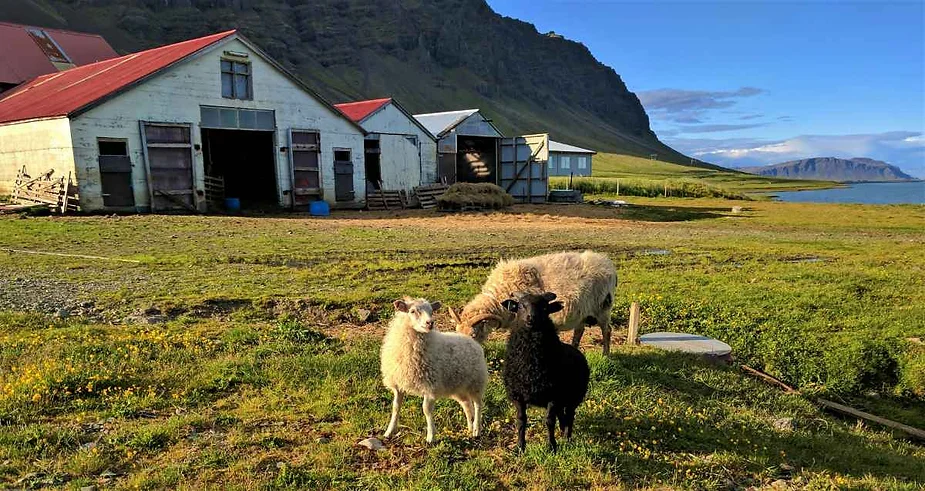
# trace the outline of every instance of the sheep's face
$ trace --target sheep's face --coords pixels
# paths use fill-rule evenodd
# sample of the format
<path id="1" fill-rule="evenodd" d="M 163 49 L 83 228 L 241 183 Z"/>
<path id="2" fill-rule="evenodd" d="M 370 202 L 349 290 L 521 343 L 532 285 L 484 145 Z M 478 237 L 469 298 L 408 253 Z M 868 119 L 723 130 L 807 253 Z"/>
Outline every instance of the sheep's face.
<path id="1" fill-rule="evenodd" d="M 543 327 L 544 323 L 537 320 L 548 319 L 548 316 L 563 309 L 563 303 L 560 301 L 555 301 L 556 295 L 550 291 L 542 294 L 514 293 L 511 298 L 502 302 L 504 308 L 515 316 L 514 324 L 526 326 L 529 328 L 539 327 Z"/>
<path id="2" fill-rule="evenodd" d="M 407 297 L 393 302 L 396 311 L 404 313 L 408 315 L 411 321 L 411 325 L 417 332 L 426 333 L 434 330 L 433 312 L 437 310 L 442 305 L 439 301 L 431 303 L 422 298 L 416 299 L 412 299 Z"/>
<path id="3" fill-rule="evenodd" d="M 450 316 L 456 324 L 456 331 L 474 338 L 478 343 L 483 343 L 492 331 L 501 327 L 502 319 L 496 315 L 469 311 L 464 309 L 460 318 L 453 309 L 449 309 Z"/>

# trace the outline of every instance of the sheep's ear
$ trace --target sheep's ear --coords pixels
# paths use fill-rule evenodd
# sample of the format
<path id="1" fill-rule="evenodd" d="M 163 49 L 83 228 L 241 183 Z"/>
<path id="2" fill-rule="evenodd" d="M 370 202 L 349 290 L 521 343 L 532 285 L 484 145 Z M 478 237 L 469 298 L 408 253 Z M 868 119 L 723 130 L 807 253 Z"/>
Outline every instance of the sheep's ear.
<path id="1" fill-rule="evenodd" d="M 551 314 L 557 312 L 561 311 L 564 307 L 564 306 L 563 302 L 559 301 L 555 301 L 557 302 L 553 302 L 549 303 L 547 312 Z"/>
<path id="2" fill-rule="evenodd" d="M 547 292 L 542 294 L 542 298 L 548 302 L 551 302 L 557 298 L 556 294 L 551 292 Z"/>
<path id="3" fill-rule="evenodd" d="M 437 311 L 442 305 L 443 304 L 439 301 L 436 301 L 431 303 L 432 311 Z"/>
<path id="4" fill-rule="evenodd" d="M 450 307 L 448 310 L 449 314 L 453 321 L 457 324 L 461 324 L 461 322 L 460 318 L 455 311 L 455 310 Z"/>
<path id="5" fill-rule="evenodd" d="M 408 304 L 403 300 L 397 300 L 393 302 L 393 304 L 394 308 L 398 311 L 406 313 L 408 312 Z"/>
<path id="6" fill-rule="evenodd" d="M 507 299 L 500 303 L 504 308 L 510 312 L 516 313 L 520 304 L 515 300 L 511 299 Z"/>

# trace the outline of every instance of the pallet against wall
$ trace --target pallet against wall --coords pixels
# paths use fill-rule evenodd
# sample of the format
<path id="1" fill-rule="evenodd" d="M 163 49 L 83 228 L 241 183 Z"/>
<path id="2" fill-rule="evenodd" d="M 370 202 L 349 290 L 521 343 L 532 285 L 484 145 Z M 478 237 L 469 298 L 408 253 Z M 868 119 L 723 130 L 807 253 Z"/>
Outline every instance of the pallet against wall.
<path id="1" fill-rule="evenodd" d="M 79 210 L 77 190 L 71 185 L 71 174 L 57 178 L 53 178 L 54 170 L 49 170 L 36 177 L 29 176 L 24 166 L 17 174 L 12 195 L 13 202 L 19 204 L 31 204 L 48 206 L 51 210 L 62 213 Z"/>
<path id="2" fill-rule="evenodd" d="M 434 184 L 430 185 L 420 186 L 414 188 L 414 192 L 418 199 L 422 208 L 427 209 L 432 209 L 437 207 L 437 198 L 442 195 L 448 190 L 449 186 L 445 184 Z"/>
<path id="3" fill-rule="evenodd" d="M 403 209 L 407 208 L 408 199 L 404 190 L 375 190 L 367 193 L 367 208 L 372 211 L 390 210 Z"/>

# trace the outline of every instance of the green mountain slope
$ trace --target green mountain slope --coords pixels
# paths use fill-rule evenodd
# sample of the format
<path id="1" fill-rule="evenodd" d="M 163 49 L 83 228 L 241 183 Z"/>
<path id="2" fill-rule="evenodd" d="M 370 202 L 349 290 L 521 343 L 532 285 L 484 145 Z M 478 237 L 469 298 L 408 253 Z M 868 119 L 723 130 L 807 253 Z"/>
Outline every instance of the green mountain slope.
<path id="1" fill-rule="evenodd" d="M 613 69 L 598 62 L 584 45 L 555 36 L 538 33 L 533 25 L 498 15 L 482 0 L 78 0 L 21 0 L 0 3 L 0 20 L 96 32 L 104 35 L 119 52 L 130 52 L 235 27 L 319 90 L 329 101 L 339 102 L 371 97 L 394 96 L 415 113 L 479 107 L 507 134 L 549 132 L 554 139 L 599 150 L 641 156 L 657 153 L 662 160 L 691 165 L 692 160 L 661 143 L 649 127 L 649 120 L 639 101 Z"/>

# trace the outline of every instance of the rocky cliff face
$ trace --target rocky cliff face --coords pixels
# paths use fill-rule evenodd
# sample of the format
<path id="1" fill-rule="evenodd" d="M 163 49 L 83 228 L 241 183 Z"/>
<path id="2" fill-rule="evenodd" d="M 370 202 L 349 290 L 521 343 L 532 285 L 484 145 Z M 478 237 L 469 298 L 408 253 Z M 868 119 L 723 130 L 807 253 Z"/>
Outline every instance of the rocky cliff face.
<path id="1" fill-rule="evenodd" d="M 837 181 L 896 181 L 913 180 L 914 178 L 896 167 L 885 162 L 867 158 L 861 158 L 843 159 L 831 157 L 819 157 L 793 161 L 767 166 L 743 168 L 739 170 L 765 176 L 800 179 L 830 180 Z"/>
<path id="2" fill-rule="evenodd" d="M 413 113 L 479 107 L 506 133 L 550 132 L 553 138 L 593 149 L 643 155 L 659 153 L 661 159 L 687 164 L 690 160 L 659 142 L 640 103 L 614 70 L 598 62 L 584 45 L 557 36 L 538 33 L 532 25 L 496 14 L 483 0 L 19 0 L 0 4 L 0 19 L 99 32 L 121 52 L 129 52 L 236 27 L 265 50 L 314 86 L 333 103 L 371 97 L 395 96 Z"/>

